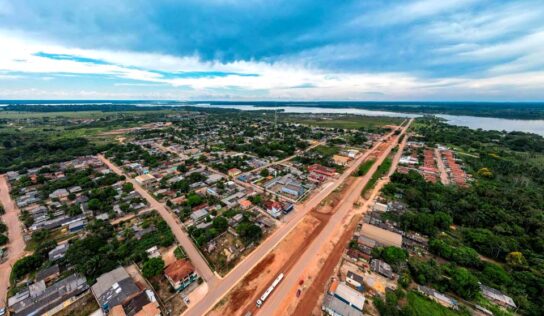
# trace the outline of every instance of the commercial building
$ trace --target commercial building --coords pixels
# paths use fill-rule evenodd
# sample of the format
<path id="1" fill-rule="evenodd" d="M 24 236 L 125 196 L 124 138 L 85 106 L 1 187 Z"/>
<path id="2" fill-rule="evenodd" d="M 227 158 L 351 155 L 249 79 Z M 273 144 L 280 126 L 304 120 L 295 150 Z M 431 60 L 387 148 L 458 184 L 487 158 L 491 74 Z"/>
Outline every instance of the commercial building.
<path id="1" fill-rule="evenodd" d="M 117 305 L 121 305 L 127 302 L 139 293 L 140 290 L 134 281 L 123 267 L 120 267 L 102 275 L 97 278 L 96 283 L 91 287 L 92 292 L 100 307 L 103 311 L 107 312 Z"/>
<path id="2" fill-rule="evenodd" d="M 386 246 L 393 246 L 401 248 L 402 246 L 402 235 L 394 232 L 389 231 L 373 225 L 365 223 L 362 227 L 360 231 L 360 236 L 362 236 L 374 240 L 381 245 Z"/>
<path id="3" fill-rule="evenodd" d="M 21 315 L 52 315 L 60 311 L 78 299 L 80 295 L 86 291 L 89 287 L 84 277 L 78 274 L 73 274 L 59 281 L 47 288 L 43 279 L 31 285 L 25 290 L 16 294 L 15 296 L 9 298 L 8 305 L 12 315 L 18 316 Z"/>

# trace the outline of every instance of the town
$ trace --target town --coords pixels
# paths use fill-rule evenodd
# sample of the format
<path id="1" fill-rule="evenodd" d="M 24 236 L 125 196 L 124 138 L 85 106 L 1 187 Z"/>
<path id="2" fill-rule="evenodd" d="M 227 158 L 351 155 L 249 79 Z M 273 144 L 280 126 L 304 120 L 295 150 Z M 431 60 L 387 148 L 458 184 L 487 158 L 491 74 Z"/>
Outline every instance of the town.
<path id="1" fill-rule="evenodd" d="M 36 166 L 8 171 L 0 178 L 0 194 L 3 214 L 3 241 L 0 292 L 6 299 L 4 312 L 16 315 L 279 315 L 284 313 L 295 315 L 389 315 L 383 312 L 402 299 L 419 308 L 440 310 L 445 316 L 467 313 L 479 315 L 513 315 L 519 308 L 515 301 L 494 284 L 479 282 L 464 266 L 485 270 L 501 268 L 472 249 L 455 243 L 456 233 L 452 216 L 442 211 L 418 213 L 414 203 L 424 203 L 418 196 L 426 191 L 408 192 L 417 188 L 465 190 L 479 177 L 489 177 L 490 170 L 482 167 L 474 174 L 464 160 L 463 152 L 450 145 L 428 142 L 417 126 L 428 122 L 410 119 L 395 119 L 378 127 L 346 128 L 324 126 L 340 118 L 331 115 L 283 116 L 267 112 L 234 116 L 202 111 L 170 113 L 143 124 L 102 133 L 114 142 L 97 152 Z M 15 120 L 9 124 L 36 126 L 44 122 Z M 93 119 L 76 124 L 95 124 Z M 445 267 L 449 260 L 457 265 Z"/>

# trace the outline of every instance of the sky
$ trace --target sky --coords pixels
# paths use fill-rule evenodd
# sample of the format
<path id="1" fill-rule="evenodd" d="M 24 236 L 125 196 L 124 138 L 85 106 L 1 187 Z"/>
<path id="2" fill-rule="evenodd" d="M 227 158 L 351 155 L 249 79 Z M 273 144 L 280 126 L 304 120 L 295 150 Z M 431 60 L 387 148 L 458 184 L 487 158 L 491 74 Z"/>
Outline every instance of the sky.
<path id="1" fill-rule="evenodd" d="M 156 0 L 152 1 L 134 0 L 0 0 L 0 99 L 245 100 L 319 100 L 538 101 L 544 100 L 544 4 L 541 0 L 404 0 L 400 1 L 248 0 Z"/>

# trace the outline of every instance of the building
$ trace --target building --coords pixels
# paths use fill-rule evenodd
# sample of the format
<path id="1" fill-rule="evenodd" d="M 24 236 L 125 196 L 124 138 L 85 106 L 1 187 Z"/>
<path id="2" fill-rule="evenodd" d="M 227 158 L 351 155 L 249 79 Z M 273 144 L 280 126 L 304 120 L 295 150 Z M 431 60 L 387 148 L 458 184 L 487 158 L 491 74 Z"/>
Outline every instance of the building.
<path id="1" fill-rule="evenodd" d="M 423 286 L 418 286 L 417 290 L 422 294 L 426 296 L 432 300 L 448 308 L 457 309 L 458 309 L 458 302 L 455 300 L 431 288 Z"/>
<path id="2" fill-rule="evenodd" d="M 179 259 L 167 266 L 164 271 L 165 276 L 175 290 L 180 291 L 187 287 L 198 278 L 198 276 L 193 266 L 189 260 L 185 259 Z"/>
<path id="3" fill-rule="evenodd" d="M 364 314 L 355 308 L 346 303 L 335 296 L 326 294 L 323 301 L 322 305 L 322 309 L 327 315 L 334 316 L 360 316 Z"/>
<path id="4" fill-rule="evenodd" d="M 365 296 L 361 293 L 353 289 L 347 285 L 343 282 L 338 282 L 337 280 L 333 280 L 329 289 L 329 294 L 337 298 L 349 306 L 362 313 L 365 301 Z"/>
<path id="5" fill-rule="evenodd" d="M 517 307 L 515 303 L 512 298 L 508 296 L 496 289 L 480 284 L 480 288 L 483 296 L 497 304 L 501 306 L 509 308 L 516 309 Z"/>
<path id="6" fill-rule="evenodd" d="M 373 259 L 372 261 L 371 259 L 371 270 L 380 274 L 390 279 L 393 279 L 393 272 L 391 266 L 385 262 L 381 260 L 377 259 Z"/>
<path id="7" fill-rule="evenodd" d="M 364 287 L 363 284 L 363 277 L 351 271 L 348 271 L 346 279 L 346 283 L 347 283 L 351 285 L 360 291 L 362 291 Z"/>
<path id="8" fill-rule="evenodd" d="M 57 246 L 48 253 L 48 257 L 50 261 L 53 261 L 58 260 L 64 258 L 69 246 L 68 243 L 64 243 Z"/>
<path id="9" fill-rule="evenodd" d="M 59 266 L 60 265 L 56 264 L 52 266 L 44 269 L 37 272 L 35 279 L 38 282 L 43 280 L 46 284 L 53 280 L 59 277 L 60 275 L 60 271 Z"/>
<path id="10" fill-rule="evenodd" d="M 332 168 L 321 166 L 323 165 L 316 164 L 314 164 L 310 166 L 309 165 L 308 170 L 309 172 L 313 172 L 319 174 L 329 177 L 333 177 L 336 173 L 336 170 Z"/>
<path id="11" fill-rule="evenodd" d="M 387 212 L 388 210 L 388 206 L 389 205 L 377 202 L 376 202 L 373 207 L 373 211 L 383 212 Z"/>
<path id="12" fill-rule="evenodd" d="M 52 315 L 60 311 L 71 304 L 78 299 L 80 295 L 87 291 L 89 287 L 84 276 L 77 274 L 73 274 L 61 280 L 46 288 L 44 280 L 35 283 L 23 291 L 18 293 L 14 296 L 9 298 L 8 305 L 11 315 L 19 316 L 20 315 Z"/>
<path id="13" fill-rule="evenodd" d="M 206 208 L 202 208 L 193 212 L 190 216 L 190 217 L 193 221 L 195 224 L 200 222 L 206 218 L 209 214 Z"/>
<path id="14" fill-rule="evenodd" d="M 65 189 L 58 189 L 56 190 L 50 194 L 49 193 L 49 198 L 54 199 L 52 198 L 62 199 L 67 198 L 69 194 L 69 192 Z"/>
<path id="15" fill-rule="evenodd" d="M 351 158 L 344 156 L 337 155 L 333 155 L 332 159 L 335 164 L 342 166 L 346 166 L 349 162 L 351 159 Z"/>
<path id="16" fill-rule="evenodd" d="M 156 181 L 157 181 L 155 177 L 151 174 L 147 173 L 149 174 L 143 174 L 136 177 L 135 176 L 135 181 L 139 184 L 145 186 L 146 186 L 155 182 Z"/>
<path id="17" fill-rule="evenodd" d="M 365 223 L 362 227 L 360 231 L 360 236 L 362 236 L 374 240 L 379 244 L 385 246 L 394 246 L 400 248 L 402 247 L 402 235 L 394 232 L 389 231 L 373 225 Z"/>
<path id="18" fill-rule="evenodd" d="M 157 301 L 152 291 L 148 290 L 143 291 L 122 305 L 117 305 L 110 310 L 109 316 L 160 316 L 161 314 Z"/>
<path id="19" fill-rule="evenodd" d="M 282 214 L 283 212 L 283 208 L 280 202 L 274 201 L 268 200 L 270 201 L 266 201 L 264 205 L 268 214 L 275 218 L 279 218 Z"/>
<path id="20" fill-rule="evenodd" d="M 228 176 L 233 177 L 235 177 L 241 174 L 243 172 L 239 169 L 235 168 L 232 168 L 228 170 Z"/>
<path id="21" fill-rule="evenodd" d="M 76 232 L 81 230 L 86 226 L 87 222 L 87 220 L 85 219 L 80 219 L 69 224 L 68 227 L 68 228 L 71 233 Z"/>
<path id="22" fill-rule="evenodd" d="M 243 199 L 239 201 L 239 204 L 241 208 L 245 210 L 249 209 L 252 205 L 251 201 L 250 201 L 246 199 Z"/>
<path id="23" fill-rule="evenodd" d="M 95 284 L 91 288 L 93 294 L 99 305 L 103 311 L 107 312 L 117 305 L 121 305 L 127 302 L 138 294 L 140 290 L 134 281 L 123 267 L 119 267 L 98 277 Z"/>

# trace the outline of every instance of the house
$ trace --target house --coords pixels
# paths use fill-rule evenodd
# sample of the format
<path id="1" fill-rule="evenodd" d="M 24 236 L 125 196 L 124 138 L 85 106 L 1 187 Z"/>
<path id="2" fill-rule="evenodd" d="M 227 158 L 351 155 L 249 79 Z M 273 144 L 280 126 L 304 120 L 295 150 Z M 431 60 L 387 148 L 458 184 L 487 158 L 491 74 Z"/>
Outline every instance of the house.
<path id="1" fill-rule="evenodd" d="M 393 279 L 393 272 L 391 266 L 385 262 L 381 260 L 377 259 L 373 259 L 372 261 L 371 259 L 371 270 L 380 274 L 390 279 Z"/>
<path id="2" fill-rule="evenodd" d="M 72 233 L 82 230 L 86 225 L 87 224 L 87 220 L 83 219 L 80 219 L 69 224 L 68 227 L 69 231 Z"/>
<path id="3" fill-rule="evenodd" d="M 249 200 L 245 199 L 243 199 L 239 201 L 239 204 L 241 208 L 245 210 L 249 209 L 252 205 L 252 204 Z"/>
<path id="4" fill-rule="evenodd" d="M 68 188 L 68 192 L 71 193 L 78 193 L 82 191 L 82 188 L 79 186 L 75 186 Z"/>
<path id="5" fill-rule="evenodd" d="M 180 291 L 184 289 L 188 286 L 198 278 L 198 276 L 193 266 L 189 260 L 185 259 L 179 259 L 167 266 L 164 271 L 165 276 L 175 290 Z"/>
<path id="6" fill-rule="evenodd" d="M 19 316 L 20 315 L 52 315 L 62 310 L 67 306 L 76 301 L 82 293 L 86 292 L 89 287 L 84 277 L 76 273 L 69 276 L 55 283 L 47 288 L 43 280 L 28 287 L 28 289 L 18 293 L 14 296 L 9 298 L 8 305 L 11 315 Z"/>
<path id="7" fill-rule="evenodd" d="M 193 221 L 195 224 L 200 222 L 206 218 L 209 214 L 207 210 L 207 208 L 202 208 L 193 212 L 190 216 L 190 217 Z"/>
<path id="8" fill-rule="evenodd" d="M 364 290 L 363 289 L 363 277 L 351 271 L 348 271 L 346 279 L 346 283 L 347 283 L 351 285 L 360 291 Z"/>
<path id="9" fill-rule="evenodd" d="M 141 292 L 140 290 L 134 281 L 123 267 L 119 267 L 98 277 L 95 284 L 90 288 L 100 307 L 103 311 L 107 312 L 117 305 L 121 305 L 127 302 Z"/>
<path id="10" fill-rule="evenodd" d="M 153 292 L 149 290 L 146 290 L 141 292 L 137 295 L 125 303 L 121 305 L 117 305 L 110 310 L 109 316 L 160 316 L 161 314 L 157 301 Z"/>
<path id="11" fill-rule="evenodd" d="M 280 202 L 274 201 L 269 200 L 264 203 L 264 205 L 268 214 L 275 218 L 279 218 L 282 214 L 283 208 Z"/>
<path id="12" fill-rule="evenodd" d="M 394 246 L 400 248 L 402 247 L 402 235 L 394 232 L 389 231 L 373 225 L 365 223 L 362 227 L 360 231 L 360 235 L 369 239 L 375 240 L 379 244 L 385 246 Z"/>
<path id="13" fill-rule="evenodd" d="M 69 193 L 66 189 L 58 189 L 49 194 L 49 198 L 53 199 L 54 198 L 60 199 L 64 199 L 68 197 Z"/>
<path id="14" fill-rule="evenodd" d="M 55 248 L 50 251 L 49 250 L 48 257 L 51 262 L 52 261 L 58 260 L 64 257 L 67 251 L 69 246 L 68 243 L 64 243 L 64 244 L 57 245 Z"/>
<path id="15" fill-rule="evenodd" d="M 351 159 L 351 158 L 344 156 L 337 155 L 333 155 L 332 159 L 335 164 L 342 166 L 346 166 L 349 162 Z"/>
<path id="16" fill-rule="evenodd" d="M 491 301 L 501 306 L 509 308 L 516 309 L 517 307 L 512 298 L 504 294 L 498 290 L 484 285 L 480 283 L 480 288 L 483 296 L 485 297 Z"/>
<path id="17" fill-rule="evenodd" d="M 235 177 L 241 174 L 243 172 L 240 169 L 236 168 L 232 168 L 228 170 L 228 176 L 231 177 Z"/>
<path id="18" fill-rule="evenodd" d="M 377 202 L 376 202 L 373 207 L 373 211 L 383 212 L 387 212 L 388 210 L 388 206 L 389 205 Z"/>
<path id="19" fill-rule="evenodd" d="M 157 180 L 152 174 L 148 173 L 147 174 L 143 174 L 136 177 L 134 179 L 137 183 L 141 185 L 146 186 L 153 183 L 157 181 Z"/>
<path id="20" fill-rule="evenodd" d="M 148 258 L 156 258 L 161 257 L 161 255 L 157 246 L 154 246 L 150 248 L 146 250 L 146 251 Z"/>
<path id="21" fill-rule="evenodd" d="M 454 309 L 458 309 L 458 305 L 457 301 L 431 288 L 424 286 L 418 285 L 417 290 L 422 294 L 445 307 Z"/>

